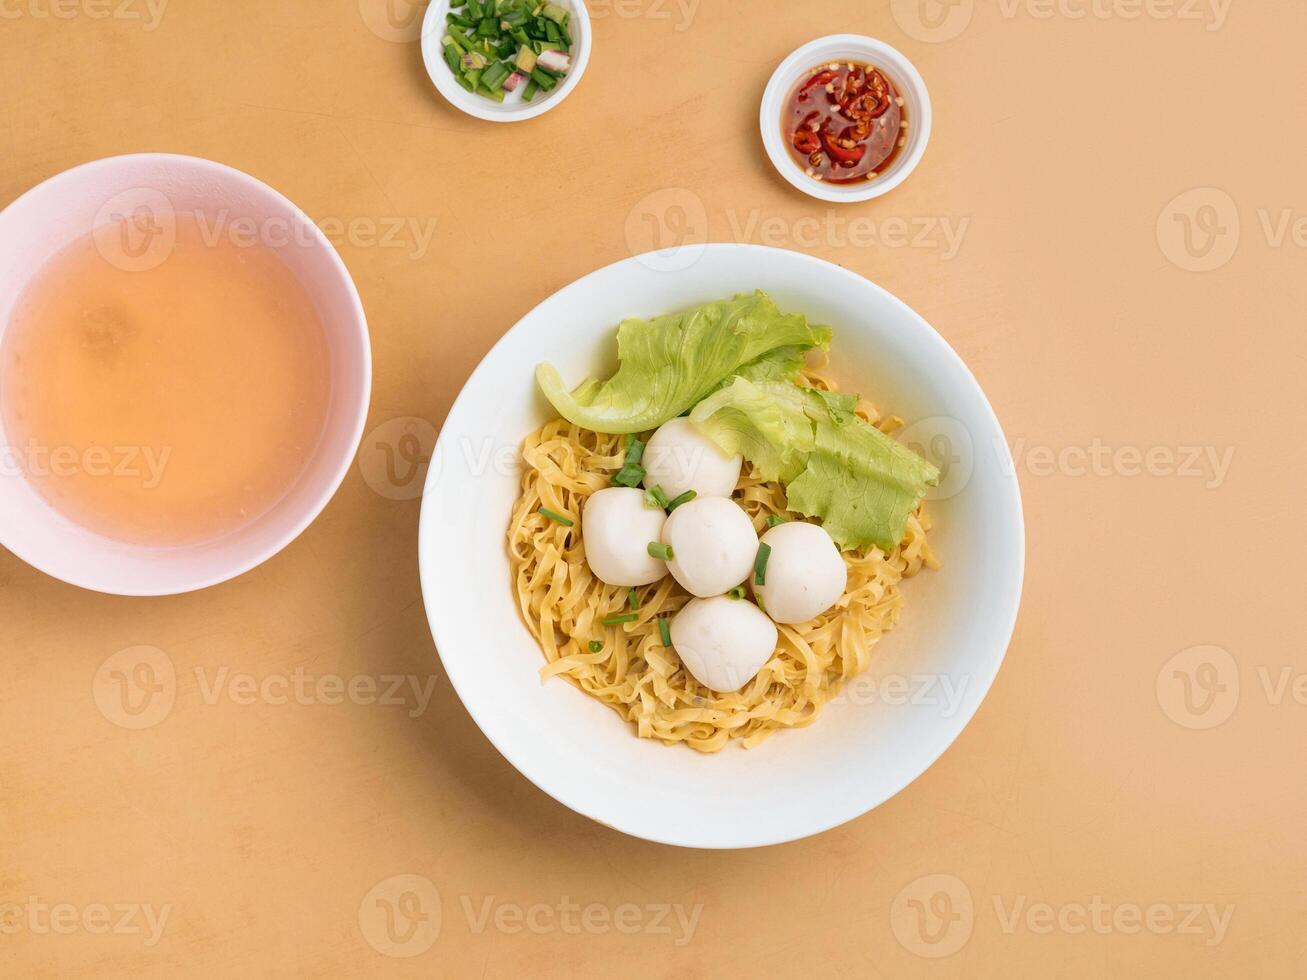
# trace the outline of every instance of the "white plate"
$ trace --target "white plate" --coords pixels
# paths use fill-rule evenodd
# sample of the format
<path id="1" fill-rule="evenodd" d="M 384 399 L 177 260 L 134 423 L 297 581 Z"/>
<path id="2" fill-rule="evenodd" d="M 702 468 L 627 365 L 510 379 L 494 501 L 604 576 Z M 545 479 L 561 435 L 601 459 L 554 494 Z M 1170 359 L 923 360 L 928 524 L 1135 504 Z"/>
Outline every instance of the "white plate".
<path id="1" fill-rule="evenodd" d="M 584 0 L 554 0 L 571 11 L 569 30 L 573 40 L 571 69 L 551 92 L 541 94 L 529 103 L 512 100 L 512 95 L 501 104 L 485 96 L 467 91 L 458 83 L 444 58 L 441 40 L 446 32 L 447 16 L 452 5 L 450 0 L 434 0 L 427 9 L 422 26 L 421 48 L 426 71 L 444 98 L 457 108 L 475 117 L 492 122 L 517 122 L 537 117 L 560 104 L 578 84 L 588 64 L 591 46 L 591 24 Z"/>
<path id="2" fill-rule="evenodd" d="M 474 720 L 503 755 L 538 787 L 578 812 L 633 836 L 684 846 L 730 848 L 768 845 L 814 834 L 859 816 L 904 788 L 950 745 L 976 710 L 998 671 L 1015 622 L 1023 573 L 1024 537 L 1018 485 L 1002 431 L 978 384 L 951 348 L 922 318 L 882 288 L 840 267 L 799 253 L 750 245 L 707 245 L 695 263 L 673 274 L 659 272 L 647 256 L 624 260 L 574 282 L 539 305 L 502 338 L 472 374 L 445 421 L 425 490 L 418 548 L 427 614 L 446 672 Z M 778 733 L 753 751 L 730 745 L 714 756 L 637 738 L 615 712 L 558 678 L 542 685 L 537 675 L 544 657 L 519 617 L 504 538 L 518 487 L 516 450 L 523 438 L 554 415 L 532 379 L 537 361 L 550 359 L 569 380 L 606 375 L 615 367 L 615 326 L 623 317 L 661 314 L 756 288 L 768 290 L 781 306 L 835 327 L 832 367 L 864 394 L 909 421 L 908 439 L 953 459 L 930 510 L 935 523 L 931 538 L 945 566 L 906 582 L 906 609 L 900 623 L 877 647 L 868 679 L 888 683 L 873 690 L 863 684 L 807 728 Z"/>

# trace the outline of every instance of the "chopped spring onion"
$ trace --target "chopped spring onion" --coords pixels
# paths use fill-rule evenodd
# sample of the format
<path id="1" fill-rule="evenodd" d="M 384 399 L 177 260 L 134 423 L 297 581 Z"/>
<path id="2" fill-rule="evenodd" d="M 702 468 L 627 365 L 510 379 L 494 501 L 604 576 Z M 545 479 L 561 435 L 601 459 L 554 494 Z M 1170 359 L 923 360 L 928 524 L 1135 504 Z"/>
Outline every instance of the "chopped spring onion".
<path id="1" fill-rule="evenodd" d="M 658 617 L 657 621 L 661 640 L 664 647 L 671 647 L 672 644 L 667 617 Z"/>
<path id="2" fill-rule="evenodd" d="M 769 544 L 764 543 L 760 543 L 754 566 L 755 576 L 755 583 L 760 586 L 765 585 L 765 577 L 766 567 L 772 550 Z"/>
<path id="3" fill-rule="evenodd" d="M 607 617 L 602 620 L 603 625 L 608 626 L 614 626 L 637 621 L 639 618 L 638 614 L 626 614 L 622 615 L 615 615 Z"/>
<path id="4" fill-rule="evenodd" d="M 540 507 L 538 511 L 541 515 L 552 521 L 567 527 L 574 527 L 574 522 L 568 518 L 544 507 Z"/>
<path id="5" fill-rule="evenodd" d="M 668 510 L 673 511 L 678 507 L 696 498 L 697 494 L 695 490 L 688 490 L 670 501 L 668 505 Z"/>
<path id="6" fill-rule="evenodd" d="M 628 435 L 625 462 L 628 466 L 640 464 L 647 444 L 632 435 Z"/>
<path id="7" fill-rule="evenodd" d="M 632 466 L 628 464 L 622 467 L 611 479 L 614 485 L 632 488 L 636 487 L 644 480 L 645 470 L 639 465 Z"/>
<path id="8" fill-rule="evenodd" d="M 603 642 L 598 640 L 593 640 L 589 642 L 588 647 L 591 653 L 598 653 L 602 651 L 604 646 Z"/>
<path id="9" fill-rule="evenodd" d="M 627 437 L 627 447 L 623 466 L 611 481 L 616 485 L 630 487 L 635 487 L 644 480 L 645 469 L 640 465 L 645 448 L 645 443 L 632 435 Z M 535 77 L 539 70 L 533 70 L 532 78 L 538 81 Z"/>
<path id="10" fill-rule="evenodd" d="M 573 37 L 569 29 L 571 13 L 564 3 L 535 0 L 451 0 L 441 44 L 443 56 L 461 87 L 501 103 L 508 94 L 527 102 L 556 87 L 558 80 L 572 70 Z M 464 56 L 475 52 L 480 60 L 469 63 Z M 546 51 L 551 55 L 538 64 L 539 56 Z"/>
<path id="11" fill-rule="evenodd" d="M 511 69 L 502 62 L 497 62 L 486 69 L 482 77 L 482 84 L 489 89 L 494 89 L 500 87 L 505 80 L 513 73 Z"/>
<path id="12" fill-rule="evenodd" d="M 666 561 L 670 561 L 674 559 L 674 553 L 671 546 L 657 542 L 651 542 L 647 547 L 647 551 L 650 556 L 654 558 Z"/>
<path id="13" fill-rule="evenodd" d="M 647 490 L 645 496 L 647 505 L 652 509 L 655 508 L 666 510 L 671 504 L 661 486 L 656 486 Z"/>
<path id="14" fill-rule="evenodd" d="M 779 515 L 769 515 L 766 519 L 767 528 L 773 528 L 781 524 L 788 523 L 787 519 Z"/>
<path id="15" fill-rule="evenodd" d="M 744 598 L 746 594 L 745 586 L 739 585 L 727 592 L 728 597 L 735 600 L 739 600 Z"/>
<path id="16" fill-rule="evenodd" d="M 630 608 L 634 611 L 639 609 L 639 599 L 635 589 L 631 587 L 628 591 L 628 601 Z"/>

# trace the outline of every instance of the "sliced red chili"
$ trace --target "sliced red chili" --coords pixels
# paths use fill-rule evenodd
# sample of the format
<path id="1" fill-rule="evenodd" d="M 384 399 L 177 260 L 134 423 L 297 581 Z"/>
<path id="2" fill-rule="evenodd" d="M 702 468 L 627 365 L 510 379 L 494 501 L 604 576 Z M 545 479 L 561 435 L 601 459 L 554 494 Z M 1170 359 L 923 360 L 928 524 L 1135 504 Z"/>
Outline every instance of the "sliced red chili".
<path id="1" fill-rule="evenodd" d="M 888 110 L 891 103 L 888 94 L 867 93 L 857 97 L 845 107 L 847 114 L 855 118 L 877 119 Z"/>
<path id="2" fill-rule="evenodd" d="M 828 69 L 817 73 L 804 84 L 800 89 L 800 95 L 807 92 L 818 85 L 823 86 L 832 81 L 837 76 L 834 71 Z"/>
<path id="3" fill-rule="evenodd" d="M 821 141 L 815 132 L 808 128 L 798 128 L 793 135 L 793 143 L 795 147 L 801 154 L 809 155 L 821 149 Z"/>
<path id="4" fill-rule="evenodd" d="M 839 164 L 850 167 L 856 165 L 862 158 L 866 150 L 865 145 L 858 144 L 845 147 L 842 143 L 853 141 L 845 139 L 832 137 L 828 134 L 823 134 L 822 141 L 828 154 Z"/>

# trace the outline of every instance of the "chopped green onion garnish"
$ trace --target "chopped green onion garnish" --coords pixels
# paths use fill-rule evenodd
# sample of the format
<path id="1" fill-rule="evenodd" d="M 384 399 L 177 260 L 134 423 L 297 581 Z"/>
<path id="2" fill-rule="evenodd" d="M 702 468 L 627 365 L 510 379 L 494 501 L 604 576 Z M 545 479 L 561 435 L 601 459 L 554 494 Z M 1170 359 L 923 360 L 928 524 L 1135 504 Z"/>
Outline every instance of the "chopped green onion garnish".
<path id="1" fill-rule="evenodd" d="M 639 464 L 634 465 L 627 463 L 611 478 L 614 485 L 634 488 L 642 482 L 645 476 L 645 470 Z"/>
<path id="2" fill-rule="evenodd" d="M 651 542 L 647 547 L 647 551 L 650 556 L 654 558 L 666 561 L 670 561 L 674 559 L 674 553 L 672 548 L 668 545 L 657 542 Z"/>
<path id="3" fill-rule="evenodd" d="M 628 600 L 630 607 L 633 611 L 639 609 L 639 599 L 635 589 L 631 587 L 628 591 Z"/>
<path id="4" fill-rule="evenodd" d="M 603 625 L 608 626 L 614 626 L 637 621 L 640 617 L 636 614 L 626 614 L 622 615 L 615 615 L 607 617 L 602 620 Z"/>
<path id="5" fill-rule="evenodd" d="M 766 568 L 772 549 L 767 543 L 760 543 L 754 565 L 755 577 L 755 583 L 760 586 L 765 585 L 765 576 Z"/>
<path id="6" fill-rule="evenodd" d="M 486 69 L 482 77 L 482 85 L 489 89 L 494 89 L 500 86 L 504 80 L 513 72 L 507 65 L 502 62 L 497 62 Z"/>
<path id="7" fill-rule="evenodd" d="M 657 508 L 666 510 L 670 503 L 666 495 L 661 486 L 655 486 L 645 491 L 646 502 L 650 508 Z"/>
<path id="8" fill-rule="evenodd" d="M 769 515 L 766 520 L 766 523 L 769 528 L 773 528 L 777 526 L 788 522 L 786 518 L 779 515 Z"/>
<path id="9" fill-rule="evenodd" d="M 546 508 L 541 507 L 538 512 L 543 516 L 550 520 L 567 527 L 574 527 L 574 522 L 566 517 Z"/>
<path id="10" fill-rule="evenodd" d="M 510 94 L 527 102 L 556 87 L 559 80 L 570 66 L 573 43 L 572 33 L 568 30 L 570 11 L 558 3 L 546 4 L 531 0 L 451 0 L 440 43 L 441 52 L 455 78 L 465 89 L 500 102 Z M 551 59 L 556 68 L 536 65 L 537 55 L 545 49 L 557 50 L 567 57 Z M 469 62 L 463 57 L 474 52 L 480 56 L 480 62 Z M 525 76 L 525 81 L 512 77 L 515 70 Z M 453 47 L 457 58 L 446 49 Z"/>
<path id="11" fill-rule="evenodd" d="M 667 617 L 658 617 L 657 621 L 661 640 L 664 647 L 671 647 L 672 644 Z"/>
<path id="12" fill-rule="evenodd" d="M 603 642 L 598 640 L 593 640 L 589 642 L 588 647 L 591 653 L 598 653 L 602 651 L 604 646 Z"/>
<path id="13" fill-rule="evenodd" d="M 668 505 L 668 510 L 673 511 L 678 507 L 696 498 L 697 494 L 695 490 L 688 490 L 670 501 Z"/>
<path id="14" fill-rule="evenodd" d="M 727 593 L 728 597 L 735 600 L 739 600 L 744 598 L 746 593 L 745 587 L 742 585 L 738 585 Z"/>
<path id="15" fill-rule="evenodd" d="M 633 435 L 627 435 L 627 447 L 625 459 L 626 466 L 637 465 L 641 463 L 646 444 Z"/>

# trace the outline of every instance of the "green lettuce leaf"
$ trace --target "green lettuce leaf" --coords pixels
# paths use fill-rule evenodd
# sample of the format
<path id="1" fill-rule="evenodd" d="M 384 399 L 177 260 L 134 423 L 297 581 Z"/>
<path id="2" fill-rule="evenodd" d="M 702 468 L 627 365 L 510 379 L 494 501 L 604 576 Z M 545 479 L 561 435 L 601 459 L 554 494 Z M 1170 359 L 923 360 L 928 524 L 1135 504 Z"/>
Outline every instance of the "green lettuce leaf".
<path id="1" fill-rule="evenodd" d="M 588 379 L 575 389 L 568 390 L 557 370 L 548 363 L 537 366 L 536 376 L 543 393 L 564 418 L 589 430 L 607 433 L 632 433 L 650 430 L 683 413 L 742 370 L 759 380 L 793 379 L 800 365 L 803 352 L 814 347 L 827 348 L 831 333 L 829 327 L 810 325 L 802 314 L 784 314 L 766 294 L 758 291 L 649 320 L 627 319 L 617 329 L 619 369 L 608 381 Z"/>
<path id="2" fill-rule="evenodd" d="M 764 382 L 794 382 L 804 365 L 806 352 L 810 347 L 800 346 L 789 346 L 778 348 L 739 368 L 735 375 L 757 383 Z M 729 377 L 722 385 L 729 383 Z M 816 346 L 825 347 L 825 343 Z"/>
<path id="3" fill-rule="evenodd" d="M 815 447 L 813 412 L 825 413 L 824 404 L 809 390 L 788 382 L 754 382 L 744 377 L 736 377 L 730 384 L 699 403 L 690 414 L 690 420 L 727 453 L 743 455 L 758 467 L 763 479 L 785 482 L 795 479 L 802 472 L 808 457 Z"/>
<path id="4" fill-rule="evenodd" d="M 726 451 L 743 455 L 758 467 L 764 478 L 785 483 L 789 509 L 818 519 L 841 548 L 857 548 L 874 545 L 888 552 L 902 540 L 907 520 L 929 487 L 938 483 L 939 469 L 852 413 L 857 399 L 849 394 L 825 392 L 782 382 L 755 383 L 741 377 L 697 405 L 689 419 Z"/>

